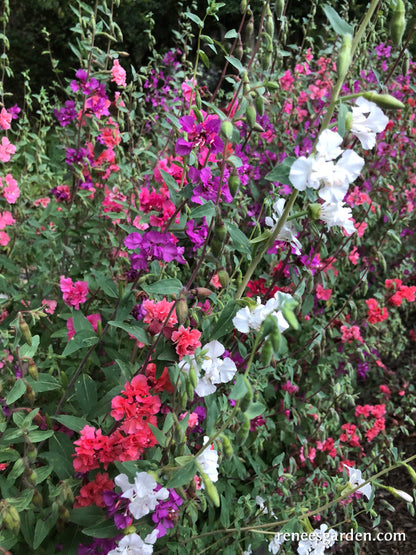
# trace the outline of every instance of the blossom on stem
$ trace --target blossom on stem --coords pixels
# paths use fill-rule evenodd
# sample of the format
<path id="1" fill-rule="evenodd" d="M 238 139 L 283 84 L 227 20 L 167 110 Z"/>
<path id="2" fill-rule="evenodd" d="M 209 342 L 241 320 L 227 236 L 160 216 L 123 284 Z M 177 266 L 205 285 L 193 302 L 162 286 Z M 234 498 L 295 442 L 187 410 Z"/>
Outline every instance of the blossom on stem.
<path id="1" fill-rule="evenodd" d="M 115 483 L 123 492 L 122 497 L 129 500 L 129 511 L 135 519 L 139 519 L 153 511 L 160 500 L 166 500 L 169 496 L 169 491 L 165 488 L 156 489 L 158 485 L 153 476 L 145 472 L 137 472 L 132 485 L 129 481 L 127 475 L 123 474 L 118 475 L 115 479 Z"/>
<path id="2" fill-rule="evenodd" d="M 287 242 L 292 246 L 298 256 L 301 254 L 301 244 L 296 237 L 295 232 L 293 228 L 289 223 L 285 222 L 278 234 L 276 239 L 280 241 Z M 274 229 L 277 225 L 284 211 L 285 199 L 279 198 L 273 205 L 273 211 L 272 217 L 266 216 L 265 221 L 266 225 Z"/>
<path id="3" fill-rule="evenodd" d="M 118 547 L 108 552 L 108 555 L 151 555 L 153 552 L 153 546 L 157 539 L 158 535 L 157 530 L 154 530 L 151 534 L 147 535 L 144 540 L 136 533 L 126 535 L 119 541 Z"/>
<path id="4" fill-rule="evenodd" d="M 198 374 L 198 382 L 195 390 L 198 395 L 202 397 L 215 393 L 217 384 L 229 382 L 234 376 L 237 370 L 237 368 L 233 360 L 228 357 L 224 358 L 225 359 L 220 358 L 225 352 L 224 346 L 216 340 L 214 340 L 204 346 L 201 350 L 206 351 L 201 367 L 204 372 L 202 379 Z"/>
<path id="5" fill-rule="evenodd" d="M 362 474 L 360 470 L 348 466 L 344 464 L 344 468 L 347 469 L 349 476 L 349 485 L 354 489 L 359 486 L 366 481 L 362 478 Z M 372 490 L 371 484 L 369 482 L 356 491 L 361 493 L 369 500 L 371 496 Z"/>
<path id="6" fill-rule="evenodd" d="M 206 448 L 197 458 L 196 456 L 196 461 L 203 471 L 208 477 L 212 483 L 218 481 L 218 452 L 214 448 L 213 444 L 208 448 Z M 204 438 L 204 447 L 208 442 L 210 437 L 206 436 Z M 203 483 L 200 487 L 204 488 Z"/>
<path id="7" fill-rule="evenodd" d="M 389 121 L 389 119 L 375 103 L 367 100 L 363 97 L 356 98 L 356 107 L 352 107 L 352 124 L 351 131 L 359 140 L 364 149 L 370 149 L 374 148 L 376 140 L 376 133 L 384 131 Z"/>

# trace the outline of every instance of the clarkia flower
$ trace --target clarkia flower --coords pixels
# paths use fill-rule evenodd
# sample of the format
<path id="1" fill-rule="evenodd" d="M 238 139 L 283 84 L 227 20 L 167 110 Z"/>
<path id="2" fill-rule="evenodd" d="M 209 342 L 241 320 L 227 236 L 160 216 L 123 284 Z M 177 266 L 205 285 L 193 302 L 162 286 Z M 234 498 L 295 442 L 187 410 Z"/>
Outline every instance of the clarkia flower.
<path id="1" fill-rule="evenodd" d="M 198 463 L 202 470 L 208 477 L 212 482 L 218 481 L 218 452 L 214 448 L 213 444 L 204 450 L 196 459 L 197 463 Z M 210 437 L 206 436 L 204 438 L 204 447 L 208 442 Z M 202 483 L 201 488 L 205 487 Z"/>
<path id="2" fill-rule="evenodd" d="M 354 489 L 359 486 L 366 481 L 362 478 L 362 474 L 360 470 L 348 466 L 344 464 L 344 468 L 348 470 L 349 478 L 349 485 Z M 372 492 L 372 488 L 370 483 L 368 483 L 356 491 L 361 493 L 369 500 L 371 496 Z"/>
<path id="3" fill-rule="evenodd" d="M 125 535 L 120 541 L 117 548 L 110 550 L 107 555 L 151 555 L 153 552 L 153 546 L 157 539 L 159 531 L 155 530 L 152 533 L 147 535 L 143 541 L 137 533 Z"/>
<path id="4" fill-rule="evenodd" d="M 352 107 L 352 118 L 353 116 L 351 131 L 359 140 L 364 149 L 373 149 L 376 143 L 376 133 L 384 131 L 389 121 L 389 119 L 378 106 L 374 103 L 365 99 L 363 96 L 356 99 L 356 107 Z"/>
<path id="5" fill-rule="evenodd" d="M 154 511 L 160 500 L 166 500 L 169 496 L 169 491 L 165 488 L 158 488 L 158 485 L 153 476 L 145 472 L 137 472 L 133 484 L 129 482 L 127 475 L 123 474 L 118 475 L 115 479 L 115 484 L 120 487 L 123 492 L 122 497 L 129 500 L 129 511 L 135 519 L 139 519 L 153 511 Z"/>
<path id="6" fill-rule="evenodd" d="M 168 529 L 173 528 L 178 515 L 179 507 L 183 502 L 182 498 L 178 495 L 174 489 L 169 489 L 169 496 L 166 500 L 162 500 L 156 507 L 152 517 L 153 522 L 157 524 L 156 529 L 158 532 L 158 538 L 166 535 Z"/>
<path id="7" fill-rule="evenodd" d="M 290 243 L 294 250 L 297 255 L 301 255 L 301 244 L 296 237 L 294 228 L 286 221 L 282 228 L 279 232 L 277 236 L 277 240 Z M 272 217 L 266 216 L 265 221 L 266 225 L 274 229 L 281 217 L 284 211 L 285 199 L 279 198 L 273 205 L 273 211 Z"/>

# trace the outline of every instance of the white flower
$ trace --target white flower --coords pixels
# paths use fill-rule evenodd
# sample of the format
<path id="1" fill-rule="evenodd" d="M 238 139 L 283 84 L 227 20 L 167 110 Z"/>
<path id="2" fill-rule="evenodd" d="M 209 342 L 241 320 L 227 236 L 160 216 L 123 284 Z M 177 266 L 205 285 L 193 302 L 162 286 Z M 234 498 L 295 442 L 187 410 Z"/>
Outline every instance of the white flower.
<path id="1" fill-rule="evenodd" d="M 218 481 L 218 452 L 213 448 L 213 444 L 211 446 L 205 449 L 196 459 L 203 472 L 207 475 L 212 482 Z M 204 445 L 206 445 L 209 440 L 209 436 L 204 436 Z M 204 488 L 204 484 L 202 482 L 201 488 Z"/>
<path id="2" fill-rule="evenodd" d="M 391 493 L 397 497 L 399 497 L 409 503 L 413 503 L 413 501 L 414 501 L 412 496 L 406 492 L 402 490 L 399 490 L 395 488 L 389 488 L 389 491 L 391 491 Z"/>
<path id="3" fill-rule="evenodd" d="M 326 524 L 322 524 L 319 530 L 314 530 L 310 535 L 309 539 L 300 541 L 297 550 L 298 555 L 322 555 L 325 553 L 325 549 L 334 545 L 337 540 L 338 536 L 337 532 L 334 530 L 328 530 L 328 526 Z"/>
<path id="4" fill-rule="evenodd" d="M 317 143 L 316 154 L 307 158 L 303 156 L 297 159 L 292 165 L 289 174 L 289 179 L 296 189 L 302 191 L 307 188 L 320 189 L 318 194 L 324 200 L 331 202 L 337 202 L 343 200 L 350 184 L 359 176 L 365 160 L 352 150 L 343 151 L 339 146 L 343 138 L 337 133 L 327 129 L 322 132 Z"/>
<path id="5" fill-rule="evenodd" d="M 349 475 L 349 483 L 351 487 L 355 489 L 358 486 L 365 482 L 365 481 L 362 477 L 361 471 L 352 467 L 348 467 L 345 463 L 344 466 L 348 471 Z M 372 488 L 370 482 L 356 491 L 360 492 L 369 500 L 372 492 Z"/>
<path id="6" fill-rule="evenodd" d="M 252 551 L 251 544 L 250 544 L 247 549 L 247 551 L 246 549 L 243 553 L 243 555 L 252 555 L 253 552 Z"/>
<path id="7" fill-rule="evenodd" d="M 347 206 L 341 201 L 335 203 L 325 202 L 321 207 L 321 213 L 320 217 L 327 225 L 329 230 L 333 226 L 339 226 L 343 227 L 348 234 L 352 234 L 356 231 L 352 219 L 352 213 L 351 208 Z"/>
<path id="8" fill-rule="evenodd" d="M 168 489 L 164 488 L 154 491 L 158 484 L 151 475 L 145 472 L 136 473 L 134 484 L 129 484 L 128 477 L 124 474 L 120 474 L 115 478 L 115 482 L 123 491 L 122 497 L 129 499 L 129 510 L 135 519 L 139 519 L 155 509 L 160 500 L 167 499 L 169 495 Z"/>
<path id="9" fill-rule="evenodd" d="M 195 390 L 198 395 L 202 397 L 211 394 L 216 391 L 216 384 L 229 382 L 234 376 L 237 370 L 235 363 L 228 357 L 221 359 L 220 357 L 224 354 L 225 350 L 224 346 L 219 342 L 215 340 L 207 344 L 202 349 L 202 351 L 207 350 L 202 363 L 201 367 L 204 372 L 203 378 L 198 375 L 198 382 Z"/>
<path id="10" fill-rule="evenodd" d="M 359 140 L 364 149 L 371 149 L 375 146 L 376 138 L 376 133 L 384 131 L 389 121 L 389 119 L 378 106 L 374 103 L 365 99 L 364 97 L 359 97 L 356 101 L 356 107 L 352 107 L 352 114 L 353 118 L 351 131 Z"/>
<path id="11" fill-rule="evenodd" d="M 297 255 L 301 255 L 301 245 L 299 241 L 296 237 L 295 232 L 292 226 L 286 222 L 282 228 L 277 236 L 277 240 L 290 243 L 294 249 Z M 266 217 L 265 220 L 266 225 L 273 228 L 276 226 L 282 215 L 284 210 L 285 200 L 286 199 L 280 198 L 273 204 L 273 208 L 274 212 L 271 217 Z"/>
<path id="12" fill-rule="evenodd" d="M 108 552 L 108 555 L 151 555 L 153 552 L 153 545 L 157 539 L 158 531 L 155 529 L 152 533 L 145 537 L 144 542 L 139 535 L 135 533 L 124 536 L 120 541 L 118 547 Z"/>
<path id="13" fill-rule="evenodd" d="M 292 300 L 293 296 L 277 291 L 273 298 L 268 300 L 265 306 L 262 304 L 259 297 L 257 299 L 257 305 L 251 310 L 246 306 L 239 310 L 233 319 L 233 323 L 236 329 L 243 333 L 248 333 L 250 330 L 259 331 L 262 324 L 268 315 L 274 316 L 277 320 L 278 327 L 280 332 L 283 333 L 289 326 L 281 311 L 279 310 L 288 299 Z"/>
<path id="14" fill-rule="evenodd" d="M 268 548 L 269 552 L 270 552 L 274 555 L 276 555 L 279 551 L 281 546 L 284 542 L 284 537 L 281 533 L 277 533 L 269 543 Z"/>

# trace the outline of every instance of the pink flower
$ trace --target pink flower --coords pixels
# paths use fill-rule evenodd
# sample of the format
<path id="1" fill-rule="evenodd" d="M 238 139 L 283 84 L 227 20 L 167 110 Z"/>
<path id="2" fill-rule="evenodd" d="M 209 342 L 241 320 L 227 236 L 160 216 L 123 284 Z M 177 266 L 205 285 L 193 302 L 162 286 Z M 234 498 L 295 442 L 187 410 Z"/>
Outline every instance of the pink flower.
<path id="1" fill-rule="evenodd" d="M 79 309 L 79 305 L 85 303 L 88 293 L 88 281 L 78 281 L 73 283 L 71 278 L 66 278 L 62 275 L 60 278 L 60 284 L 61 290 L 63 294 L 63 299 L 65 303 L 69 306 L 73 306 L 77 310 Z"/>
<path id="2" fill-rule="evenodd" d="M 0 178 L 0 187 L 4 187 L 2 193 L 6 199 L 10 204 L 14 204 L 20 194 L 20 190 L 18 186 L 16 181 L 11 174 L 7 174 L 5 178 L 4 178 L 7 184 L 6 186 L 3 186 L 2 180 Z"/>
<path id="3" fill-rule="evenodd" d="M 360 257 L 357 251 L 357 247 L 355 245 L 354 247 L 350 253 L 349 253 L 348 257 L 350 261 L 353 265 L 357 265 L 358 261 Z"/>
<path id="4" fill-rule="evenodd" d="M 343 325 L 340 328 L 342 335 L 341 339 L 342 343 L 349 343 L 355 340 L 359 341 L 359 342 L 363 343 L 363 340 L 360 333 L 360 329 L 359 326 L 352 326 L 348 328 L 347 326 Z"/>
<path id="5" fill-rule="evenodd" d="M 111 71 L 112 78 L 111 81 L 116 83 L 118 86 L 125 87 L 126 85 L 126 72 L 122 66 L 120 66 L 118 59 L 115 59 Z"/>
<path id="6" fill-rule="evenodd" d="M 11 212 L 7 211 L 5 211 L 0 213 L 0 230 L 2 230 L 7 226 L 14 224 L 16 221 L 12 216 Z"/>
<path id="7" fill-rule="evenodd" d="M 8 111 L 4 108 L 3 107 L 0 113 L 0 127 L 5 130 L 9 129 L 10 127 L 10 123 L 12 119 L 12 114 L 7 112 Z"/>
<path id="8" fill-rule="evenodd" d="M 34 202 L 34 206 L 39 207 L 37 206 L 42 206 L 44 209 L 49 204 L 50 200 L 50 198 L 48 197 L 42 197 L 44 198 L 36 199 Z"/>
<path id="9" fill-rule="evenodd" d="M 101 322 L 101 318 L 100 314 L 97 313 L 86 316 L 86 318 L 91 324 L 95 332 L 97 333 L 98 326 L 98 322 Z M 73 318 L 69 318 L 67 321 L 68 336 L 68 340 L 70 340 L 74 337 L 75 333 L 75 329 L 73 323 Z M 51 302 L 55 302 L 55 306 L 56 305 L 56 301 L 48 301 Z"/>
<path id="10" fill-rule="evenodd" d="M 179 330 L 172 333 L 172 341 L 176 343 L 176 351 L 180 359 L 184 356 L 193 354 L 195 352 L 196 348 L 201 346 L 199 339 L 202 333 L 196 329 L 186 328 L 182 325 Z"/>
<path id="11" fill-rule="evenodd" d="M 49 314 L 53 314 L 55 310 L 57 305 L 57 301 L 53 300 L 49 300 L 43 299 L 41 303 L 42 306 L 45 306 L 45 312 Z"/>
<path id="12" fill-rule="evenodd" d="M 7 137 L 2 137 L 0 148 L 0 161 L 2 162 L 6 162 L 10 161 L 11 155 L 12 155 L 16 152 L 16 147 L 12 144 L 10 142 Z"/>
<path id="13" fill-rule="evenodd" d="M 0 231 L 0 244 L 1 246 L 5 246 L 9 243 L 10 239 L 10 237 L 6 232 Z"/>
<path id="14" fill-rule="evenodd" d="M 324 289 L 322 285 L 321 284 L 317 284 L 316 291 L 316 297 L 321 300 L 329 300 L 331 296 L 332 292 L 332 289 Z"/>

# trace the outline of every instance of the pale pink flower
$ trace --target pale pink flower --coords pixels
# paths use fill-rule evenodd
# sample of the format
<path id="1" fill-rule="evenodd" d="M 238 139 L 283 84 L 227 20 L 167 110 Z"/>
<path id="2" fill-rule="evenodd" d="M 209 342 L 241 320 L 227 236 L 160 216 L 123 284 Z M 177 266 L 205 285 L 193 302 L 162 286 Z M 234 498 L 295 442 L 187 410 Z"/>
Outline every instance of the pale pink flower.
<path id="1" fill-rule="evenodd" d="M 14 224 L 16 221 L 12 216 L 11 212 L 7 211 L 5 211 L 0 213 L 0 230 L 3 230 L 6 226 Z"/>
<path id="2" fill-rule="evenodd" d="M 0 148 L 0 161 L 2 162 L 6 162 L 10 161 L 11 155 L 12 155 L 16 152 L 16 147 L 12 144 L 10 142 L 7 137 L 2 137 Z"/>
<path id="3" fill-rule="evenodd" d="M 57 305 L 57 301 L 53 300 L 42 299 L 41 305 L 45 307 L 45 312 L 52 315 L 53 314 L 55 310 Z"/>
<path id="4" fill-rule="evenodd" d="M 2 193 L 6 199 L 10 204 L 14 204 L 19 196 L 20 194 L 20 190 L 16 181 L 11 174 L 7 174 L 5 178 L 4 178 L 7 184 L 5 187 L 0 177 L 0 186 L 3 187 Z"/>
<path id="5" fill-rule="evenodd" d="M 111 71 L 112 78 L 111 81 L 116 83 L 118 86 L 125 87 L 126 85 L 126 72 L 119 62 L 118 59 L 115 59 Z"/>
<path id="6" fill-rule="evenodd" d="M 6 232 L 0 231 L 0 244 L 1 246 L 5 246 L 9 243 L 10 239 L 10 237 Z"/>
<path id="7" fill-rule="evenodd" d="M 5 130 L 9 129 L 10 127 L 10 123 L 12 119 L 12 114 L 7 112 L 8 111 L 4 108 L 3 107 L 0 113 L 0 127 Z"/>

